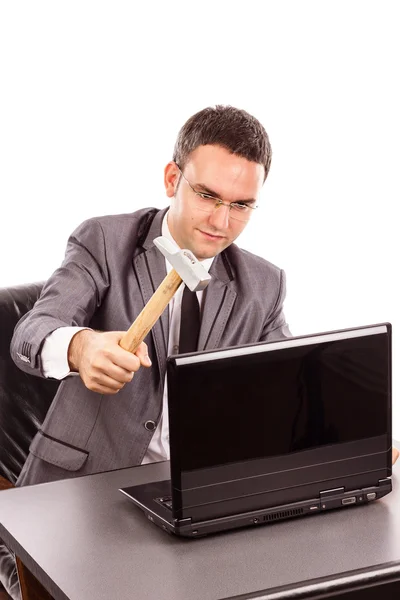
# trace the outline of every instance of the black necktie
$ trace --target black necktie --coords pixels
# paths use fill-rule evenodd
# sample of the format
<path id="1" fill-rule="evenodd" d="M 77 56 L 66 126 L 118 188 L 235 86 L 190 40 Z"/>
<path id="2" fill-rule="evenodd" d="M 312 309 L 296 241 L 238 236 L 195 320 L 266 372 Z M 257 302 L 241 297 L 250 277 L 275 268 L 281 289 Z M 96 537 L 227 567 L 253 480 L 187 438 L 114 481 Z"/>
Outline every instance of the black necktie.
<path id="1" fill-rule="evenodd" d="M 182 298 L 181 309 L 180 338 L 179 336 L 179 352 L 182 353 L 193 352 L 197 350 L 197 346 L 200 327 L 200 316 L 199 301 L 198 303 L 196 292 L 191 292 L 189 288 L 185 285 Z"/>

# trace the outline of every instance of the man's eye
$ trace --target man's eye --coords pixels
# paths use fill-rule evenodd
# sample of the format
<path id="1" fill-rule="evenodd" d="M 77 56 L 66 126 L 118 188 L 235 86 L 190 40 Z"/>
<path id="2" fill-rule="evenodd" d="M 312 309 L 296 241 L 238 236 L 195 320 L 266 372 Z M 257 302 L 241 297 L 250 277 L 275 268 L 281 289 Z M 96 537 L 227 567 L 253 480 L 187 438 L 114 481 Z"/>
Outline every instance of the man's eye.
<path id="1" fill-rule="evenodd" d="M 244 211 L 249 208 L 249 205 L 246 203 L 236 202 L 232 204 L 234 205 L 233 206 L 238 209 L 242 211 Z"/>
<path id="2" fill-rule="evenodd" d="M 211 200 L 215 201 L 216 199 L 212 196 L 208 194 L 204 193 L 197 192 L 200 197 L 206 200 Z"/>

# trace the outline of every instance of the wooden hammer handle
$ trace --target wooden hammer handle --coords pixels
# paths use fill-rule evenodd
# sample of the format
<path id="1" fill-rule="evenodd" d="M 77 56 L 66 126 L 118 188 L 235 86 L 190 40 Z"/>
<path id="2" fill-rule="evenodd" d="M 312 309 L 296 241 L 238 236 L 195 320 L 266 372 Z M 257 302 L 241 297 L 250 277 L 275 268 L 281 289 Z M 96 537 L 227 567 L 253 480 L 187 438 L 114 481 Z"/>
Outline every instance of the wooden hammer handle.
<path id="1" fill-rule="evenodd" d="M 163 312 L 182 282 L 181 278 L 176 271 L 172 269 L 154 293 L 148 302 L 118 344 L 124 349 L 134 353 Z"/>

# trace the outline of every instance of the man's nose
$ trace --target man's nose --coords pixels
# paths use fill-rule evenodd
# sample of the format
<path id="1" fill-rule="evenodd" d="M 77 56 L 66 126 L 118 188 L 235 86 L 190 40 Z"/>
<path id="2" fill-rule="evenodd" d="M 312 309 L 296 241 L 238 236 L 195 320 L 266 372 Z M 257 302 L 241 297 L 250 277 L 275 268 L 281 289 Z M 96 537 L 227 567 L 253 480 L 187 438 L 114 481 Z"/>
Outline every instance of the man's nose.
<path id="1" fill-rule="evenodd" d="M 211 225 L 213 225 L 216 229 L 223 230 L 229 228 L 230 209 L 229 205 L 220 203 L 216 206 L 210 216 L 209 220 Z"/>

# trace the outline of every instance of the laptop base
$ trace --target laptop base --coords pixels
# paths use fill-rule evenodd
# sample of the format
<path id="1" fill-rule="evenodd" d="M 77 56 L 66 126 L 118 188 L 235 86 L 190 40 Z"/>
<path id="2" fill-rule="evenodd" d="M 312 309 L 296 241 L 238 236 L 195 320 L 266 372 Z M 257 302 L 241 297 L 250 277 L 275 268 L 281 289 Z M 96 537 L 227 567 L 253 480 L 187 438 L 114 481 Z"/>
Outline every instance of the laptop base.
<path id="1" fill-rule="evenodd" d="M 365 488 L 346 491 L 342 488 L 321 491 L 319 497 L 288 504 L 205 520 L 193 522 L 189 517 L 181 520 L 173 518 L 173 511 L 169 508 L 166 500 L 171 494 L 171 484 L 170 480 L 163 481 L 125 488 L 119 490 L 144 512 L 148 520 L 169 533 L 181 536 L 194 538 L 236 528 L 261 525 L 297 517 L 326 512 L 328 510 L 367 504 L 388 494 L 392 489 L 392 483 L 390 478 L 386 478 L 379 481 L 378 485 Z"/>

